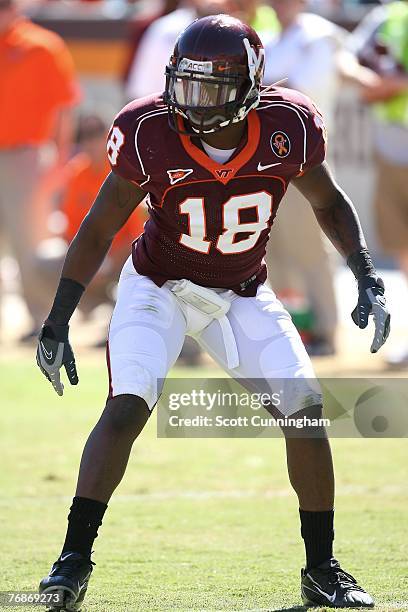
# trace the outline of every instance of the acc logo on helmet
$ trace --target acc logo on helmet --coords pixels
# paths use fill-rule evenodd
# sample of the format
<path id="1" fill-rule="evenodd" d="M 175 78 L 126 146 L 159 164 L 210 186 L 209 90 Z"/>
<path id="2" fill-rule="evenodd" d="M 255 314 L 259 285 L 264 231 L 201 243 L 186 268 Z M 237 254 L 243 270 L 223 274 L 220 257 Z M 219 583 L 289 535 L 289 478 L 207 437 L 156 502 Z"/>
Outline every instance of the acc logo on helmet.
<path id="1" fill-rule="evenodd" d="M 204 62 L 192 60 L 188 58 L 182 58 L 179 63 L 178 70 L 182 72 L 187 71 L 200 72 L 206 74 L 211 74 L 213 70 L 213 65 L 212 61 L 202 61 Z"/>

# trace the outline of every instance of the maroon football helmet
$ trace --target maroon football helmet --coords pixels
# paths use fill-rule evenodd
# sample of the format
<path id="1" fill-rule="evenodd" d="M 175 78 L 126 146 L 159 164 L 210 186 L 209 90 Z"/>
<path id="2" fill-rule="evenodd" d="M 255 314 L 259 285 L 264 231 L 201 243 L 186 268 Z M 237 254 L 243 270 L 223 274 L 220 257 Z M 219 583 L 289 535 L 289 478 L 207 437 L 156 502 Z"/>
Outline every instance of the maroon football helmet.
<path id="1" fill-rule="evenodd" d="M 259 104 L 261 82 L 264 68 L 264 49 L 259 37 L 251 27 L 228 15 L 214 15 L 195 20 L 178 37 L 169 64 L 166 68 L 166 86 L 164 98 L 169 110 L 169 121 L 172 128 L 181 133 L 196 134 L 212 133 L 232 123 L 242 121 L 250 111 Z"/>

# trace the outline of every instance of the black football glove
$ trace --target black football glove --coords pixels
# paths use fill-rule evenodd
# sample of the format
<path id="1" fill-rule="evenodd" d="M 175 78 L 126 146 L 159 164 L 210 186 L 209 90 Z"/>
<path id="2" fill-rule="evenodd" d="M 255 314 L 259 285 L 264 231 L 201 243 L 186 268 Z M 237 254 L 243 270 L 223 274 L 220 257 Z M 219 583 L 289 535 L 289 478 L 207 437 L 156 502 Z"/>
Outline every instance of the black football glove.
<path id="1" fill-rule="evenodd" d="M 78 377 L 76 368 L 74 355 L 68 339 L 69 325 L 57 325 L 47 320 L 43 326 L 39 336 L 37 349 L 36 360 L 40 369 L 46 377 L 52 384 L 56 392 L 59 396 L 63 395 L 64 386 L 60 378 L 60 370 L 63 365 L 69 380 L 72 385 L 78 385 Z"/>
<path id="2" fill-rule="evenodd" d="M 382 278 L 375 276 L 364 276 L 358 280 L 358 289 L 359 293 L 358 302 L 356 307 L 351 314 L 353 321 L 359 328 L 363 329 L 367 327 L 368 323 L 369 315 L 373 315 L 375 327 L 375 332 L 373 341 L 370 350 L 372 353 L 376 353 L 387 340 L 390 330 L 390 315 L 386 307 L 386 301 L 384 295 L 384 284 Z"/>

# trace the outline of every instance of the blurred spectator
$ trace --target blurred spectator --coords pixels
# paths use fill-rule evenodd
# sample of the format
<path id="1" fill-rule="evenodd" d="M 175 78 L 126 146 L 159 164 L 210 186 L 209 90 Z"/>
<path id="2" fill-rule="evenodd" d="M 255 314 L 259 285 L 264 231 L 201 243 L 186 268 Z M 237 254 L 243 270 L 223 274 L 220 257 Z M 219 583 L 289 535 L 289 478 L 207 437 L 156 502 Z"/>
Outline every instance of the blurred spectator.
<path id="1" fill-rule="evenodd" d="M 334 290 L 332 268 L 327 250 L 327 243 L 306 200 L 293 186 L 289 186 L 287 194 L 280 208 L 276 223 L 276 231 L 272 233 L 267 250 L 268 277 L 271 284 L 278 293 L 295 291 L 304 294 L 314 316 L 313 335 L 306 343 L 310 354 L 331 354 L 335 352 L 335 334 L 337 322 L 337 309 Z M 337 26 L 317 15 L 303 12 L 307 4 L 306 0 L 271 0 L 270 3 L 276 13 L 281 28 L 265 43 L 266 63 L 264 83 L 269 84 L 285 79 L 283 86 L 297 89 L 310 96 L 322 111 L 329 134 L 333 124 L 337 87 L 336 55 L 341 45 L 343 33 Z"/>
<path id="2" fill-rule="evenodd" d="M 342 3 L 346 8 L 349 5 L 354 5 L 358 4 L 367 5 L 379 4 L 383 2 L 387 2 L 389 0 L 343 0 Z"/>
<path id="3" fill-rule="evenodd" d="M 63 196 L 60 209 L 64 216 L 65 227 L 62 238 L 52 238 L 42 242 L 37 251 L 36 264 L 42 275 L 42 279 L 50 289 L 46 292 L 50 295 L 57 282 L 69 243 L 72 241 L 106 177 L 110 170 L 106 155 L 106 142 L 107 126 L 98 115 L 89 115 L 80 118 L 77 138 L 79 151 L 68 163 L 66 169 L 66 183 L 63 190 Z M 90 285 L 80 304 L 81 313 L 88 315 L 96 307 L 104 303 L 113 303 L 113 293 L 122 267 L 130 252 L 130 246 L 133 240 L 142 233 L 145 216 L 143 209 L 138 208 L 116 236 L 102 267 Z"/>
<path id="4" fill-rule="evenodd" d="M 20 271 L 23 295 L 33 322 L 33 330 L 23 340 L 36 335 L 48 305 L 46 297 L 40 289 L 39 271 L 33 266 L 33 256 L 36 246 L 36 229 L 39 211 L 34 209 L 34 196 L 41 183 L 49 173 L 66 161 L 71 145 L 71 108 L 78 100 L 78 90 L 71 58 L 63 40 L 57 35 L 33 23 L 21 15 L 16 0 L 0 0 L 0 71 L 1 77 L 0 100 L 0 181 L 2 188 L 0 196 L 0 215 L 2 228 L 12 255 L 16 258 Z M 54 154 L 46 156 L 44 146 L 52 140 L 55 144 Z"/>
<path id="5" fill-rule="evenodd" d="M 127 98 L 131 99 L 145 96 L 155 92 L 164 90 L 165 80 L 164 73 L 177 37 L 180 32 L 196 18 L 212 14 L 227 13 L 250 23 L 262 34 L 259 30 L 268 30 L 276 27 L 276 19 L 272 10 L 267 6 L 258 7 L 258 0 L 187 0 L 181 3 L 178 9 L 155 21 L 145 32 L 142 38 L 130 69 L 126 89 Z"/>
<path id="6" fill-rule="evenodd" d="M 311 10 L 324 13 L 332 10 L 340 8 L 342 4 L 344 4 L 343 0 L 309 0 L 308 7 Z"/>
<path id="7" fill-rule="evenodd" d="M 126 94 L 128 99 L 138 98 L 155 92 L 164 90 L 164 72 L 178 34 L 182 30 L 195 19 L 196 13 L 193 2 L 182 2 L 178 9 L 154 21 L 147 29 L 141 39 L 131 67 L 129 71 L 126 87 Z"/>
<path id="8" fill-rule="evenodd" d="M 377 179 L 374 203 L 378 234 L 384 251 L 394 257 L 408 279 L 408 1 L 401 0 L 373 9 L 356 29 L 351 38 L 352 49 L 357 53 L 361 63 L 375 71 L 379 77 L 377 82 L 363 88 L 363 98 L 372 108 L 374 123 L 374 132 L 375 164 Z M 403 353 L 390 358 L 390 364 L 408 367 L 408 350 Z"/>
<path id="9" fill-rule="evenodd" d="M 176 10 L 179 4 L 179 0 L 163 0 L 159 9 L 149 13 L 147 16 L 144 10 L 141 16 L 137 13 L 136 17 L 130 21 L 129 28 L 129 53 L 123 71 L 123 78 L 125 82 L 127 82 L 134 59 L 135 58 L 143 35 L 149 26 L 158 19 Z"/>
<path id="10" fill-rule="evenodd" d="M 342 30 L 326 19 L 314 14 L 304 12 L 308 4 L 307 0 L 269 0 L 276 13 L 280 27 L 265 43 L 266 53 L 266 64 L 264 82 L 268 84 L 281 79 L 287 79 L 285 86 L 292 87 L 309 95 L 318 105 L 325 118 L 326 125 L 330 130 L 334 117 L 334 102 L 337 86 L 336 56 L 344 38 Z"/>

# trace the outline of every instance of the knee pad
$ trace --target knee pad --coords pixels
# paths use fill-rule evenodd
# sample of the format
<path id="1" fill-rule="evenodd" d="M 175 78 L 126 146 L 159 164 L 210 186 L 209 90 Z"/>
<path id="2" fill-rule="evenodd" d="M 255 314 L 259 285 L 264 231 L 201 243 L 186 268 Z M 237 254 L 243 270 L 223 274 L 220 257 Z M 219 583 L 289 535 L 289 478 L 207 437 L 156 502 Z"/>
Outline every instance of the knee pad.
<path id="1" fill-rule="evenodd" d="M 158 378 L 149 369 L 139 363 L 130 363 L 128 358 L 124 358 L 123 368 L 117 363 L 114 371 L 112 375 L 111 386 L 111 397 L 114 398 L 119 395 L 132 395 L 140 397 L 145 400 L 150 411 L 152 411 L 157 401 L 161 389 L 158 388 Z"/>

